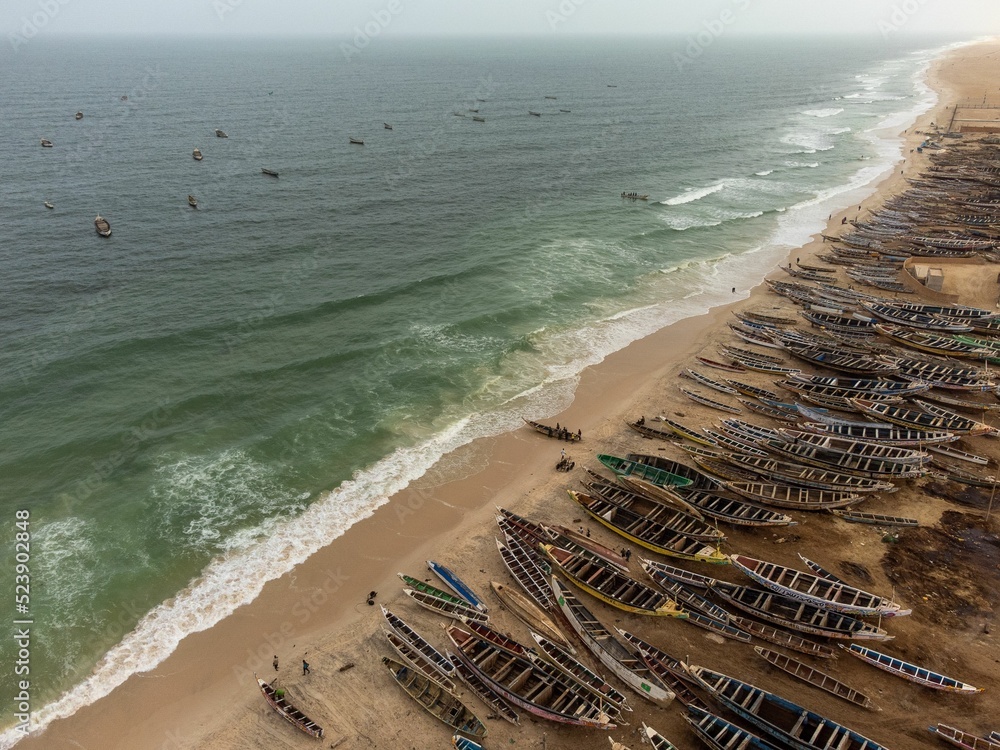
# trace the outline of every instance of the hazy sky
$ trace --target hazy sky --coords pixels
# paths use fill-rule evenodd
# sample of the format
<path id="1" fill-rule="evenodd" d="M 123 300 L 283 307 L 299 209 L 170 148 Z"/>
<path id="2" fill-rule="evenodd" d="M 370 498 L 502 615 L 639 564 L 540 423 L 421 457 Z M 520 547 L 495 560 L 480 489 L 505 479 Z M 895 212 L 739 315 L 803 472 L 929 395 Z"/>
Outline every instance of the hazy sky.
<path id="1" fill-rule="evenodd" d="M 733 33 L 840 33 L 859 32 L 882 35 L 924 33 L 972 36 L 1000 34 L 1000 2 L 993 0 L 289 0 L 30 0 L 4 0 L 0 5 L 0 34 L 29 36 L 64 33 L 163 33 L 351 35 L 368 24 L 368 30 L 382 36 L 421 34 L 538 34 L 549 35 L 602 34 L 694 34 L 707 29 L 725 28 Z"/>

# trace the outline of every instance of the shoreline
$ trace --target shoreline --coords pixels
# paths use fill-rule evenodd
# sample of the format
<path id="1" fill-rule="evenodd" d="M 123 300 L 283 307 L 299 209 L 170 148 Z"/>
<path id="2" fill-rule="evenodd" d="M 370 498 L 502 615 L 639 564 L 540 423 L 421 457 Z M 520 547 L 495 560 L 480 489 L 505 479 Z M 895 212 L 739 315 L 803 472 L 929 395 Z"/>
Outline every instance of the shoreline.
<path id="1" fill-rule="evenodd" d="M 267 583 L 257 598 L 208 630 L 187 636 L 167 659 L 149 672 L 135 674 L 110 694 L 19 743 L 20 747 L 235 747 L 237 743 L 222 726 L 230 718 L 241 727 L 238 745 L 264 747 L 269 732 L 263 731 L 258 746 L 244 733 L 271 718 L 248 680 L 254 669 L 270 678 L 272 653 L 281 655 L 280 677 L 305 699 L 301 708 L 328 727 L 328 739 L 364 734 L 337 725 L 330 701 L 345 699 L 335 694 L 364 675 L 377 674 L 377 658 L 354 659 L 352 649 L 365 648 L 377 632 L 377 610 L 363 604 L 368 590 L 380 591 L 378 602 L 402 603 L 395 571 L 423 572 L 423 559 L 441 552 L 442 540 L 452 535 L 460 540 L 441 559 L 450 565 L 461 550 L 477 553 L 492 544 L 494 504 L 567 522 L 568 507 L 561 498 L 568 479 L 550 470 L 564 445 L 578 458 L 623 442 L 621 416 L 633 412 L 655 415 L 664 381 L 721 333 L 730 311 L 769 302 L 767 287 L 757 283 L 749 296 L 682 320 L 630 344 L 582 373 L 571 405 L 550 419 L 583 430 L 583 444 L 554 443 L 526 429 L 474 441 L 447 455 L 427 473 L 336 540 L 285 575 Z M 907 151 L 922 139 L 915 133 L 951 103 L 947 86 L 937 75 L 954 57 L 955 50 L 935 59 L 924 81 L 940 93 L 936 104 L 908 128 L 903 144 L 904 172 L 921 168 L 926 162 Z M 875 183 L 861 205 L 862 214 L 898 190 L 905 176 L 895 169 Z M 600 734 L 571 735 L 555 725 L 538 730 L 572 738 L 579 747 L 608 746 Z M 297 663 L 305 656 L 328 684 L 319 688 L 295 676 Z M 814 255 L 823 243 L 815 240 L 789 253 L 787 260 Z M 850 207 L 832 217 L 829 229 L 858 213 Z M 395 710 L 412 708 L 401 694 L 391 701 Z M 752 534 L 734 533 L 730 537 L 746 545 Z M 350 660 L 358 667 L 340 674 L 337 669 Z M 475 557 L 477 566 L 489 567 L 498 562 Z M 452 565 L 464 576 L 470 563 Z M 473 582 L 483 590 L 483 576 L 473 575 Z M 409 621 L 413 610 L 398 608 Z M 491 733 L 505 729 L 490 721 Z M 681 409 L 699 410 L 685 401 Z M 278 728 L 279 739 L 292 739 Z"/>

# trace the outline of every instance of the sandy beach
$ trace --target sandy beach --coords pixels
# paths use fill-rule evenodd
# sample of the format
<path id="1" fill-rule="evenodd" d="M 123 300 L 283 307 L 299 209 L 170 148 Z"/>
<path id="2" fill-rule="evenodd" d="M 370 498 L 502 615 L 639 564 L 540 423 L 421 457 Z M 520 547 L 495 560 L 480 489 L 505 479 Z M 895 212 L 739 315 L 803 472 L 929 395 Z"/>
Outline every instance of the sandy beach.
<path id="1" fill-rule="evenodd" d="M 544 421 L 582 430 L 583 442 L 570 445 L 525 429 L 473 443 L 445 457 L 434 469 L 291 573 L 267 584 L 258 598 L 212 628 L 185 638 L 167 660 L 148 672 L 135 675 L 109 695 L 18 744 L 24 750 L 202 748 L 206 750 L 307 747 L 439 749 L 450 745 L 448 729 L 427 715 L 395 686 L 379 658 L 393 653 L 380 632 L 380 608 L 365 604 L 369 592 L 442 648 L 450 646 L 439 618 L 414 606 L 402 593 L 397 571 L 431 580 L 424 561 L 434 558 L 450 566 L 486 597 L 490 581 L 511 582 L 494 546 L 496 505 L 536 519 L 589 529 L 596 540 L 620 549 L 623 540 L 588 519 L 568 500 L 565 489 L 578 489 L 583 467 L 599 468 L 595 454 L 651 453 L 691 463 L 674 444 L 645 439 L 627 427 L 625 421 L 662 414 L 691 425 L 711 426 L 722 414 L 687 401 L 677 388 L 680 374 L 698 354 L 714 358 L 718 342 L 736 342 L 726 326 L 737 309 L 791 315 L 795 307 L 760 284 L 735 303 L 670 326 L 610 356 L 584 373 L 571 406 Z M 975 697 L 942 695 L 894 678 L 845 655 L 818 667 L 873 697 L 877 710 L 864 710 L 794 681 L 763 662 L 749 646 L 719 638 L 679 620 L 633 616 L 581 595 L 583 602 L 607 625 L 633 631 L 677 657 L 731 674 L 789 697 L 896 750 L 939 745 L 925 727 L 938 721 L 977 731 L 1000 730 L 1000 652 L 993 619 L 1000 596 L 1000 555 L 996 520 L 984 524 L 988 492 L 921 479 L 866 504 L 864 510 L 917 517 L 923 526 L 900 531 L 896 542 L 885 542 L 881 528 L 848 524 L 830 515 L 797 513 L 797 526 L 771 530 L 727 527 L 724 548 L 796 567 L 799 551 L 867 590 L 894 596 L 914 613 L 886 626 L 895 637 L 884 650 L 987 689 Z M 838 234 L 844 220 L 862 216 L 905 187 L 907 177 L 926 168 L 928 156 L 914 152 L 932 123 L 947 123 L 954 103 L 983 98 L 985 83 L 1000 74 L 1000 42 L 984 42 L 948 53 L 934 63 L 926 81 L 940 94 L 939 103 L 906 132 L 905 158 L 865 201 L 831 217 L 827 233 Z M 541 722 L 522 712 L 520 728 L 487 716 L 489 711 L 466 689 L 463 695 L 489 727 L 485 747 L 608 748 L 607 733 Z M 699 746 L 677 703 L 662 709 L 632 693 L 630 723 L 609 734 L 633 749 L 641 745 L 637 732 L 644 721 L 682 748 Z M 263 702 L 253 675 L 279 679 L 294 703 L 327 730 L 323 741 L 312 741 L 286 724 Z M 529 632 L 487 595 L 496 628 L 526 641 Z M 786 263 L 814 258 L 825 246 L 819 236 L 790 254 Z M 997 284 L 984 284 L 978 297 L 961 302 L 996 307 Z M 998 442 L 977 438 L 970 449 L 1000 459 Z M 570 474 L 552 470 L 564 448 L 577 464 Z M 738 572 L 704 565 L 698 571 L 738 582 Z M 748 372 L 745 381 L 767 387 L 774 379 Z M 302 660 L 310 662 L 311 674 L 302 675 Z M 632 560 L 633 573 L 640 573 L 637 553 Z M 582 661 L 594 663 L 581 647 Z"/>

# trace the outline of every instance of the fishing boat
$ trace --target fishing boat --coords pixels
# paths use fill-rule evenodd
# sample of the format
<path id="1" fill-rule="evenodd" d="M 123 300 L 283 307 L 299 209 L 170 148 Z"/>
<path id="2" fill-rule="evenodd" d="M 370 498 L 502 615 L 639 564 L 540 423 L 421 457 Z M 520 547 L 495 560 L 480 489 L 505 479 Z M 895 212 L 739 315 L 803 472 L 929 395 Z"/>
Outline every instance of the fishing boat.
<path id="1" fill-rule="evenodd" d="M 486 118 L 482 116 L 475 115 L 471 118 L 473 122 L 477 122 L 484 123 L 486 122 Z"/>
<path id="2" fill-rule="evenodd" d="M 692 480 L 671 473 L 645 464 L 606 454 L 598 454 L 597 458 L 605 466 L 617 475 L 634 476 L 660 486 L 668 485 L 682 487 L 692 484 Z"/>
<path id="3" fill-rule="evenodd" d="M 442 564 L 431 560 L 426 561 L 428 569 L 440 578 L 445 584 L 450 589 L 459 597 L 471 606 L 484 613 L 488 610 L 483 603 L 481 598 L 455 573 L 450 569 Z"/>
<path id="4" fill-rule="evenodd" d="M 393 613 L 383 605 L 380 605 L 383 616 L 389 628 L 415 651 L 419 653 L 422 658 L 433 665 L 437 672 L 450 682 L 455 677 L 455 669 L 454 664 L 433 647 L 428 641 L 401 618 Z"/>
<path id="5" fill-rule="evenodd" d="M 383 123 L 383 125 L 384 129 L 389 130 L 393 130 L 393 126 L 391 124 L 387 123 Z"/>
<path id="6" fill-rule="evenodd" d="M 938 722 L 937 726 L 929 726 L 928 730 L 943 740 L 963 750 L 1000 750 L 1000 734 L 995 732 L 986 737 L 981 737 Z"/>
<path id="7" fill-rule="evenodd" d="M 670 532 L 679 533 L 696 540 L 714 543 L 719 543 L 725 539 L 725 534 L 715 527 L 677 505 L 688 505 L 681 498 L 669 504 L 648 498 L 642 494 L 634 492 L 625 487 L 603 481 L 596 481 L 583 484 L 589 493 L 630 511 L 644 518 L 651 523 L 660 524 Z M 668 490 L 651 485 L 666 494 Z"/>
<path id="8" fill-rule="evenodd" d="M 79 120 L 83 119 L 83 115 L 82 111 L 79 111 L 75 113 L 74 118 L 75 120 Z"/>
<path id="9" fill-rule="evenodd" d="M 535 604 L 544 610 L 549 608 L 554 602 L 551 597 L 545 571 L 529 556 L 529 552 L 516 537 L 508 537 L 506 543 L 496 540 L 498 550 L 504 563 L 511 575 Z"/>
<path id="10" fill-rule="evenodd" d="M 928 450 L 946 457 L 982 466 L 986 466 L 990 463 L 988 458 L 956 449 L 950 446 L 942 445 L 936 445 L 934 446 L 928 446 Z"/>
<path id="11" fill-rule="evenodd" d="M 711 447 L 715 445 L 711 440 L 691 429 L 662 415 L 655 418 L 656 420 L 664 424 L 677 436 L 699 444 Z"/>
<path id="12" fill-rule="evenodd" d="M 883 629 L 850 616 L 806 603 L 799 599 L 794 599 L 769 590 L 762 590 L 726 583 L 720 581 L 711 589 L 729 603 L 770 624 L 826 638 L 860 640 L 889 640 L 893 638 Z"/>
<path id="13" fill-rule="evenodd" d="M 195 196 L 191 195 L 187 195 L 187 202 L 190 207 L 197 209 L 198 207 L 198 202 Z"/>
<path id="14" fill-rule="evenodd" d="M 925 687 L 937 690 L 968 695 L 983 692 L 983 688 L 979 688 L 891 656 L 857 644 L 840 645 L 845 650 L 852 655 L 882 670 L 901 678 Z"/>
<path id="15" fill-rule="evenodd" d="M 907 347 L 943 356 L 972 358 L 981 359 L 991 356 L 991 351 L 987 348 L 971 345 L 947 336 L 912 330 L 898 326 L 879 324 L 874 327 L 882 335 Z"/>
<path id="16" fill-rule="evenodd" d="M 44 201 L 43 205 L 48 209 L 54 209 L 54 205 L 50 202 L 48 201 Z"/>
<path id="17" fill-rule="evenodd" d="M 519 619 L 533 631 L 558 644 L 562 648 L 574 653 L 573 647 L 556 624 L 549 616 L 526 597 L 514 590 L 496 581 L 491 581 L 491 588 L 501 604 Z"/>
<path id="18" fill-rule="evenodd" d="M 650 574 L 654 569 L 658 575 L 686 586 L 709 590 L 717 582 L 715 578 L 701 574 L 661 562 L 640 558 L 640 565 Z"/>
<path id="19" fill-rule="evenodd" d="M 757 646 L 753 649 L 759 656 L 778 668 L 795 678 L 856 705 L 866 708 L 872 708 L 873 704 L 870 698 L 859 691 L 850 687 L 829 675 L 802 662 L 781 653 Z"/>
<path id="20" fill-rule="evenodd" d="M 613 704 L 620 716 L 621 711 L 633 711 L 627 701 L 627 697 L 618 691 L 602 677 L 577 660 L 557 644 L 537 633 L 532 632 L 532 637 L 541 652 L 541 656 L 536 655 L 532 658 L 544 658 L 592 693 L 604 704 Z"/>
<path id="21" fill-rule="evenodd" d="M 830 512 L 843 520 L 853 523 L 858 523 L 887 526 L 912 527 L 920 526 L 917 519 L 856 511 L 836 509 L 830 511 Z"/>
<path id="22" fill-rule="evenodd" d="M 653 675 L 642 661 L 621 644 L 567 588 L 557 577 L 553 576 L 550 580 L 553 594 L 561 611 L 573 629 L 592 653 L 610 670 L 641 696 L 663 706 L 673 700 L 674 694 Z"/>
<path id="23" fill-rule="evenodd" d="M 797 652 L 820 658 L 833 659 L 837 653 L 831 648 L 782 629 L 774 628 L 769 625 L 735 615 L 730 615 L 730 622 L 749 633 L 754 637 Z"/>
<path id="24" fill-rule="evenodd" d="M 950 417 L 941 416 L 927 412 L 894 405 L 867 401 L 859 399 L 852 399 L 853 403 L 863 412 L 879 419 L 913 429 L 924 429 L 934 431 L 944 431 L 964 435 L 975 436 L 989 433 L 994 429 L 990 425 L 961 417 L 956 416 Z"/>
<path id="25" fill-rule="evenodd" d="M 713 489 L 719 486 L 718 482 L 696 469 L 687 465 L 660 455 L 637 453 L 626 453 L 626 459 L 643 463 L 685 478 L 691 480 L 691 484 L 685 487 L 692 489 Z M 676 487 L 660 488 L 671 493 L 676 493 L 680 488 Z M 618 481 L 621 482 L 621 476 L 617 476 Z"/>
<path id="26" fill-rule="evenodd" d="M 40 142 L 41 146 L 44 148 L 52 148 L 53 146 L 53 142 L 48 139 L 42 138 Z"/>
<path id="27" fill-rule="evenodd" d="M 585 534 L 560 525 L 539 524 L 548 541 L 559 547 L 592 559 L 603 565 L 610 565 L 628 574 L 630 568 L 627 559 L 615 550 L 596 541 Z"/>
<path id="28" fill-rule="evenodd" d="M 751 401 L 744 399 L 737 400 L 752 411 L 772 419 L 785 422 L 798 422 L 799 416 L 794 409 L 794 404 L 790 408 L 781 408 L 758 402 Z"/>
<path id="29" fill-rule="evenodd" d="M 447 651 L 447 658 L 454 664 L 456 673 L 463 683 L 485 704 L 490 707 L 495 715 L 515 725 L 520 726 L 519 716 L 507 701 L 478 675 L 453 654 Z"/>
<path id="30" fill-rule="evenodd" d="M 195 148 L 192 153 L 193 159 L 200 162 L 203 158 L 202 152 L 197 148 Z"/>
<path id="31" fill-rule="evenodd" d="M 94 221 L 95 228 L 98 235 L 102 237 L 110 237 L 112 234 L 110 223 L 99 214 Z"/>
<path id="32" fill-rule="evenodd" d="M 806 510 L 827 510 L 856 504 L 864 500 L 864 496 L 850 492 L 822 490 L 779 484 L 743 481 L 730 481 L 725 483 L 726 489 L 755 502 L 787 509 Z"/>
<path id="33" fill-rule="evenodd" d="M 275 178 L 279 177 L 279 173 L 273 170 L 265 168 L 261 169 L 262 174 L 269 176 L 275 177 Z"/>
<path id="34" fill-rule="evenodd" d="M 215 133 L 216 137 L 223 138 L 228 138 L 228 134 L 224 131 L 220 129 L 215 129 Z"/>
<path id="35" fill-rule="evenodd" d="M 548 425 L 527 419 L 522 417 L 522 420 L 536 431 L 549 437 L 553 437 L 570 442 L 579 442 L 582 438 L 582 433 L 573 433 L 558 425 L 554 428 Z"/>
<path id="36" fill-rule="evenodd" d="M 899 307 L 891 305 L 862 301 L 860 306 L 876 317 L 889 323 L 914 328 L 920 328 L 935 331 L 945 331 L 955 333 L 971 331 L 972 327 L 968 324 L 950 321 L 934 315 L 929 315 Z"/>
<path id="37" fill-rule="evenodd" d="M 673 599 L 630 577 L 615 569 L 597 564 L 592 561 L 551 545 L 542 545 L 542 549 L 556 568 L 572 581 L 577 587 L 610 605 L 628 612 L 650 616 L 682 618 L 688 616 Z"/>
<path id="38" fill-rule="evenodd" d="M 647 572 L 661 590 L 676 601 L 688 614 L 685 622 L 702 628 L 722 637 L 746 643 L 750 643 L 750 636 L 744 631 L 729 624 L 729 612 L 653 568 L 646 568 Z"/>
<path id="39" fill-rule="evenodd" d="M 452 737 L 452 745 L 459 750 L 483 750 L 482 745 L 470 739 L 457 734 Z"/>
<path id="40" fill-rule="evenodd" d="M 643 723 L 642 730 L 654 750 L 678 750 L 675 746 L 654 729 Z M 616 747 L 614 750 L 618 750 Z M 622 749 L 627 750 L 627 748 Z"/>
<path id="41" fill-rule="evenodd" d="M 475 738 L 484 738 L 487 733 L 487 728 L 474 712 L 455 695 L 429 679 L 410 666 L 388 657 L 382 657 L 382 661 L 398 685 L 431 715 L 457 732 Z"/>
<path id="42" fill-rule="evenodd" d="M 641 200 L 645 201 L 649 199 L 649 194 L 641 194 L 634 192 L 624 192 L 620 195 L 623 199 L 636 200 Z"/>
<path id="43" fill-rule="evenodd" d="M 457 688 L 452 679 L 443 673 L 430 661 L 407 641 L 393 630 L 383 629 L 383 633 L 390 644 L 402 660 L 428 678 L 450 692 L 455 693 Z"/>
<path id="44" fill-rule="evenodd" d="M 746 441 L 745 439 L 734 437 L 725 433 L 720 433 L 703 427 L 703 432 L 720 448 L 726 449 L 735 454 L 753 456 L 764 458 L 768 457 L 767 452 Z"/>
<path id="45" fill-rule="evenodd" d="M 778 433 L 789 442 L 814 446 L 825 452 L 833 454 L 846 454 L 854 456 L 875 458 L 881 461 L 909 464 L 922 464 L 930 460 L 930 456 L 925 452 L 908 448 L 882 445 L 868 441 L 861 441 L 788 429 L 780 429 Z"/>
<path id="46" fill-rule="evenodd" d="M 662 430 L 646 424 L 644 418 L 643 420 L 627 421 L 626 419 L 626 424 L 632 429 L 644 437 L 661 440 L 669 442 L 677 442 L 679 436 L 671 430 Z"/>
<path id="47" fill-rule="evenodd" d="M 930 431 L 907 429 L 897 425 L 882 423 L 860 423 L 843 420 L 836 423 L 804 422 L 799 425 L 803 430 L 845 438 L 853 440 L 874 442 L 886 445 L 929 447 L 933 444 L 954 442 L 962 436 L 946 431 Z"/>
<path id="48" fill-rule="evenodd" d="M 896 372 L 898 368 L 895 364 L 869 356 L 848 353 L 844 354 L 812 348 L 786 345 L 786 350 L 794 356 L 809 363 L 844 373 L 871 376 L 875 375 L 887 376 Z"/>
<path id="49" fill-rule="evenodd" d="M 438 614 L 462 621 L 471 620 L 488 623 L 488 615 L 475 608 L 457 604 L 405 587 L 402 592 L 413 599 L 417 604 Z"/>
<path id="50" fill-rule="evenodd" d="M 687 514 L 701 521 L 705 520 L 703 514 L 693 505 L 682 498 L 675 492 L 664 487 L 657 486 L 647 481 L 627 476 L 617 476 L 617 481 L 627 490 L 636 495 L 641 496 L 654 502 L 670 506 Z"/>
<path id="51" fill-rule="evenodd" d="M 816 467 L 811 467 L 796 463 L 780 462 L 769 457 L 741 454 L 726 455 L 725 460 L 735 465 L 752 471 L 775 482 L 824 490 L 852 491 L 856 493 L 895 492 L 897 488 L 893 483 L 840 473 Z"/>
<path id="52" fill-rule="evenodd" d="M 650 520 L 631 510 L 600 497 L 588 495 L 570 490 L 568 495 L 598 522 L 636 544 L 664 555 L 701 562 L 724 564 L 728 561 L 727 556 L 717 549 L 707 545 L 702 541 L 688 537 L 654 521 Z"/>
<path id="53" fill-rule="evenodd" d="M 834 748 L 841 750 L 883 750 L 884 746 L 838 723 L 824 717 L 778 695 L 724 674 L 696 665 L 684 665 L 691 677 L 725 706 L 746 721 L 795 750 L 816 750 Z"/>
<path id="54" fill-rule="evenodd" d="M 968 400 L 931 392 L 922 393 L 922 399 L 935 402 L 943 405 L 968 411 L 981 412 L 990 412 L 1000 410 L 1000 404 L 996 403 L 988 403 Z"/>
<path id="55" fill-rule="evenodd" d="M 695 359 L 706 366 L 728 372 L 736 373 L 745 372 L 747 368 L 737 364 L 725 363 L 699 356 Z"/>
<path id="56" fill-rule="evenodd" d="M 398 571 L 397 575 L 406 585 L 415 590 L 453 603 L 463 605 L 467 607 L 472 605 L 467 601 L 435 587 L 421 580 Z"/>
<path id="57" fill-rule="evenodd" d="M 684 706 L 696 706 L 702 708 L 707 708 L 707 704 L 692 690 L 689 677 L 683 669 L 682 664 L 679 660 L 641 639 L 637 636 L 620 628 L 615 629 L 635 653 L 640 656 L 652 674 L 673 692 L 676 700 Z"/>
<path id="58" fill-rule="evenodd" d="M 684 388 L 679 388 L 680 392 L 694 402 L 711 408 L 729 413 L 738 414 L 743 413 L 740 409 L 714 400 L 702 395 Z"/>
<path id="59" fill-rule="evenodd" d="M 703 385 L 723 393 L 734 395 L 738 393 L 734 388 L 714 380 L 694 370 L 688 368 L 683 371 L 683 375 Z"/>
<path id="60" fill-rule="evenodd" d="M 349 137 L 349 142 L 350 144 L 359 145 L 364 145 L 364 140 L 359 138 L 351 137 Z"/>
<path id="61" fill-rule="evenodd" d="M 803 443 L 789 443 L 782 440 L 761 440 L 760 445 L 769 451 L 791 461 L 846 473 L 855 474 L 873 479 L 888 480 L 916 478 L 926 475 L 926 471 L 922 466 L 892 462 L 848 454 L 827 453 L 815 446 Z"/>
<path id="62" fill-rule="evenodd" d="M 315 738 L 320 739 L 324 737 L 324 730 L 302 712 L 285 699 L 283 689 L 280 693 L 272 685 L 259 678 L 255 672 L 254 676 L 266 702 L 284 719 L 303 732 Z"/>
<path id="63" fill-rule="evenodd" d="M 541 117 L 541 114 L 538 112 L 529 110 L 527 114 L 538 117 Z"/>
<path id="64" fill-rule="evenodd" d="M 706 710 L 695 707 L 688 709 L 688 713 L 683 716 L 699 738 L 712 750 L 775 750 L 774 746 L 752 733 Z"/>
<path id="65" fill-rule="evenodd" d="M 724 382 L 741 394 L 754 398 L 768 398 L 778 400 L 778 394 L 772 391 L 731 379 L 726 379 Z"/>
<path id="66" fill-rule="evenodd" d="M 810 572 L 806 572 L 739 554 L 730 555 L 731 562 L 736 568 L 761 585 L 784 596 L 835 612 L 858 616 L 902 616 L 910 613 L 895 602 L 857 588 L 829 581 Z"/>
<path id="67" fill-rule="evenodd" d="M 684 488 L 679 492 L 685 500 L 695 506 L 705 515 L 722 522 L 739 526 L 787 526 L 797 524 L 790 516 L 716 491 Z"/>
<path id="68" fill-rule="evenodd" d="M 605 729 L 617 728 L 609 716 L 593 699 L 593 695 L 573 680 L 569 680 L 563 673 L 542 663 L 505 651 L 494 644 L 456 626 L 447 628 L 448 636 L 457 648 L 456 657 L 506 700 L 539 718 L 563 724 Z"/>

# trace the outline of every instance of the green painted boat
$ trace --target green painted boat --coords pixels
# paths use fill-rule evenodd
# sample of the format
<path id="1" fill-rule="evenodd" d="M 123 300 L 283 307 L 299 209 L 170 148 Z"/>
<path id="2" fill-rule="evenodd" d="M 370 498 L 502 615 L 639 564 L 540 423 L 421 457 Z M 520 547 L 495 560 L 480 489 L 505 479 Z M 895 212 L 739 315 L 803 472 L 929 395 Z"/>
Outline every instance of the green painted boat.
<path id="1" fill-rule="evenodd" d="M 651 466 L 626 459 L 606 454 L 600 454 L 596 457 L 605 466 L 617 475 L 633 477 L 644 480 L 661 487 L 666 486 L 685 487 L 692 484 L 692 480 Z"/>
<path id="2" fill-rule="evenodd" d="M 450 593 L 437 588 L 421 580 L 400 572 L 396 574 L 407 585 L 416 590 L 452 603 L 459 604 L 466 606 L 472 606 L 470 602 L 455 596 Z"/>

